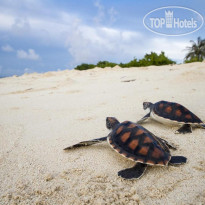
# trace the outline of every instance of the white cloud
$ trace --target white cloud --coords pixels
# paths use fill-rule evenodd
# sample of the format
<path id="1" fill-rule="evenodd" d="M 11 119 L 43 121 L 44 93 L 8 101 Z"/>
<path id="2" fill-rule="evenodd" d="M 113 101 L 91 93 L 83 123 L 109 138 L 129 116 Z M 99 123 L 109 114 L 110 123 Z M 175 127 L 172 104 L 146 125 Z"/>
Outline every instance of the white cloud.
<path id="1" fill-rule="evenodd" d="M 170 58 L 182 60 L 185 54 L 183 50 L 188 44 L 188 40 L 179 40 L 162 37 L 148 38 L 140 32 L 122 29 L 112 28 L 104 26 L 89 26 L 84 24 L 77 16 L 62 12 L 58 14 L 58 18 L 56 21 L 34 17 L 25 19 L 11 20 L 12 18 L 7 16 L 11 24 L 12 21 L 11 27 L 15 34 L 25 34 L 29 33 L 29 35 L 39 39 L 45 44 L 55 44 L 67 47 L 69 52 L 73 58 L 73 62 L 70 64 L 78 64 L 83 62 L 94 63 L 100 60 L 112 60 L 118 62 L 125 62 L 131 59 L 135 56 L 139 58 L 148 52 L 153 51 L 157 52 L 164 51 L 166 55 Z M 36 60 L 40 57 L 32 50 L 27 52 L 22 50 L 18 50 L 17 55 L 20 58 Z"/>
<path id="2" fill-rule="evenodd" d="M 2 50 L 6 52 L 11 52 L 15 50 L 11 47 L 11 46 L 7 44 L 7 45 L 1 47 Z"/>
<path id="3" fill-rule="evenodd" d="M 94 63 L 100 60 L 108 60 L 118 62 L 125 62 L 130 60 L 135 56 L 138 58 L 142 57 L 144 54 L 153 51 L 158 52 L 165 51 L 165 54 L 170 58 L 178 60 L 182 60 L 184 56 L 184 52 L 183 49 L 187 46 L 189 41 L 184 38 L 156 37 L 149 37 L 145 34 L 140 32 L 127 29 L 111 28 L 107 26 L 102 26 L 103 21 L 109 19 L 108 23 L 116 21 L 117 12 L 114 8 L 106 9 L 99 1 L 95 1 L 95 6 L 97 9 L 98 14 L 95 18 L 95 22 L 98 23 L 98 26 L 89 25 L 84 23 L 82 18 L 77 15 L 57 10 L 51 15 L 49 10 L 42 6 L 38 7 L 45 9 L 48 14 L 45 18 L 35 15 L 30 15 L 29 11 L 25 17 L 16 12 L 0 13 L 0 20 L 2 17 L 4 21 L 0 21 L 0 30 L 12 32 L 12 35 L 17 35 L 19 34 L 27 36 L 32 39 L 33 38 L 38 39 L 41 46 L 46 44 L 51 45 L 56 45 L 63 48 L 66 48 L 74 60 L 70 64 L 75 65 L 83 62 L 88 63 Z M 39 55 L 32 49 L 27 50 L 29 51 L 19 50 L 17 52 L 18 58 L 35 60 L 39 59 Z M 29 1 L 34 2 L 34 0 Z"/>
<path id="4" fill-rule="evenodd" d="M 118 13 L 114 8 L 115 7 L 107 8 L 102 5 L 100 0 L 96 0 L 94 3 L 94 5 L 97 9 L 97 14 L 93 19 L 96 24 L 101 24 L 105 21 L 109 23 L 107 24 L 111 24 L 114 23 L 117 19 L 117 17 L 116 17 Z"/>
<path id="5" fill-rule="evenodd" d="M 105 27 L 96 27 L 82 26 L 80 23 L 73 32 L 67 39 L 67 45 L 69 53 L 73 56 L 73 60 L 72 64 L 76 65 L 82 63 L 94 63 L 100 60 L 110 60 L 118 62 L 126 62 L 130 60 L 134 57 L 140 58 L 151 51 L 159 53 L 163 50 L 169 58 L 179 61 L 183 59 L 185 54 L 183 50 L 188 44 L 188 41 L 179 39 L 170 39 L 169 37 L 147 38 L 141 33 L 132 31 L 116 29 Z"/>
<path id="6" fill-rule="evenodd" d="M 10 30 L 11 27 L 14 22 L 14 18 L 13 15 L 6 14 L 2 13 L 0 13 L 0 20 L 1 18 L 0 25 L 0 30 L 4 30 L 4 31 L 6 30 Z"/>
<path id="7" fill-rule="evenodd" d="M 121 50 L 120 45 L 124 43 L 119 41 L 123 41 L 122 36 L 123 31 L 118 30 L 114 29 L 110 29 L 105 27 L 98 27 L 94 28 L 92 27 L 79 25 L 77 28 L 77 33 L 75 29 L 72 34 L 67 37 L 67 46 L 70 53 L 73 57 L 73 64 L 78 64 L 84 62 L 88 62 L 90 63 L 105 59 L 110 60 L 116 58 L 114 59 L 120 58 L 121 55 L 123 55 L 123 51 Z"/>
<path id="8" fill-rule="evenodd" d="M 181 59 L 181 60 L 184 58 L 185 54 L 188 51 L 184 50 L 189 44 L 189 41 L 183 40 L 170 39 L 169 37 L 165 38 L 153 38 L 151 39 L 152 41 L 149 48 L 146 46 L 147 53 L 149 51 L 153 51 L 158 52 L 165 51 L 165 54 L 170 58 L 178 60 Z"/>
<path id="9" fill-rule="evenodd" d="M 30 24 L 28 19 L 26 18 L 15 18 L 15 20 L 11 27 L 12 33 L 18 35 L 24 36 L 26 32 L 26 35 L 30 34 Z"/>
<path id="10" fill-rule="evenodd" d="M 111 7 L 108 11 L 109 16 L 110 14 L 110 19 L 111 23 L 113 23 L 118 19 L 116 17 L 118 13 L 114 8 L 115 7 Z"/>
<path id="11" fill-rule="evenodd" d="M 96 17 L 94 17 L 94 22 L 98 24 L 102 22 L 105 16 L 104 6 L 100 3 L 100 0 L 98 0 L 94 2 L 94 6 L 97 7 L 98 11 L 98 13 Z"/>
<path id="12" fill-rule="evenodd" d="M 23 50 L 17 50 L 17 57 L 23 59 L 38 60 L 40 58 L 39 55 L 35 53 L 35 50 L 31 49 L 29 49 L 28 52 L 27 52 Z"/>

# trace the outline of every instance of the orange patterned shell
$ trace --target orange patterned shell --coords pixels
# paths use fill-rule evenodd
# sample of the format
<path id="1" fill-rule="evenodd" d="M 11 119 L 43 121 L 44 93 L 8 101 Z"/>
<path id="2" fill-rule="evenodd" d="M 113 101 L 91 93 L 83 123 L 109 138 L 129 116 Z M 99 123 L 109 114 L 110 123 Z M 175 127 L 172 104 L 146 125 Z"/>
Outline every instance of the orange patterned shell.
<path id="1" fill-rule="evenodd" d="M 161 117 L 171 120 L 184 123 L 188 123 L 193 124 L 191 123 L 196 123 L 198 124 L 203 123 L 198 117 L 186 108 L 183 106 L 177 103 L 164 101 L 160 101 L 156 103 L 155 102 L 153 110 L 155 114 Z"/>
<path id="2" fill-rule="evenodd" d="M 134 123 L 128 121 L 124 121 L 126 122 L 121 123 L 110 133 L 109 138 L 109 142 L 112 147 L 119 153 L 124 156 L 134 161 L 147 164 L 154 165 L 163 165 L 161 166 L 167 165 L 171 157 L 169 150 L 165 144 L 150 132 L 143 127 Z"/>

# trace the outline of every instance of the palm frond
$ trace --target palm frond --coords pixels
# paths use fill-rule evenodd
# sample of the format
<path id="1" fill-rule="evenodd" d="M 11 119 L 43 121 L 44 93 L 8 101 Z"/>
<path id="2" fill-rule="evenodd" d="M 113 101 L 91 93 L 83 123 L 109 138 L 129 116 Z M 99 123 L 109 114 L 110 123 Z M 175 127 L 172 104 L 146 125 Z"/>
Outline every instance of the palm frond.
<path id="1" fill-rule="evenodd" d="M 192 46 L 186 47 L 186 49 L 188 52 L 185 57 L 186 60 L 194 58 L 197 58 L 198 60 L 200 59 L 204 59 L 205 57 L 205 39 L 201 39 L 201 37 L 198 37 L 196 42 L 195 42 L 192 40 L 189 41 L 192 43 Z"/>
<path id="2" fill-rule="evenodd" d="M 192 58 L 195 57 L 195 53 L 194 52 L 190 52 L 186 54 L 185 59 L 187 60 Z"/>

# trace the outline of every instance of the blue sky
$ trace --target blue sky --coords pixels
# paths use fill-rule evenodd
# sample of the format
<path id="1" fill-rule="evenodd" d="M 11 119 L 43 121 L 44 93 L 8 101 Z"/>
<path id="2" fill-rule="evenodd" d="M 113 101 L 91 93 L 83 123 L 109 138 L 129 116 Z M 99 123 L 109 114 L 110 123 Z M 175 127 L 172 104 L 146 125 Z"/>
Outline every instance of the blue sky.
<path id="1" fill-rule="evenodd" d="M 0 76 L 20 75 L 26 72 L 44 72 L 58 70 L 71 69 L 82 63 L 96 63 L 101 60 L 106 60 L 119 63 L 122 62 L 127 62 L 133 59 L 133 57 L 141 58 L 146 53 L 153 51 L 157 52 L 164 51 L 168 57 L 178 62 L 182 62 L 185 54 L 184 48 L 190 45 L 189 40 L 196 40 L 198 36 L 204 37 L 205 30 L 204 26 L 199 30 L 191 34 L 176 37 L 159 35 L 147 30 L 143 24 L 143 17 L 152 10 L 160 7 L 169 6 L 181 6 L 193 9 L 205 17 L 205 4 L 204 0 L 198 0 L 194 1 L 188 0 L 166 0 L 168 1 L 160 0 L 136 0 L 138 1 L 130 0 L 63 0 L 20 0 L 16 1 L 10 0 L 0 0 Z"/>

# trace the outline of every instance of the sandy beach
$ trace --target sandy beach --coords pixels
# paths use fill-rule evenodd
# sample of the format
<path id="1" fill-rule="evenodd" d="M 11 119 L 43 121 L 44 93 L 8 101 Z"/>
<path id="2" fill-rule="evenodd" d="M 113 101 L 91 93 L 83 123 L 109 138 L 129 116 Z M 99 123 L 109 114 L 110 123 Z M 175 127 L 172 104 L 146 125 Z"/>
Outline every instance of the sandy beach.
<path id="1" fill-rule="evenodd" d="M 54 72 L 25 74 L 19 77 L 15 76 L 0 79 L 0 167 L 0 204 L 53 204 L 75 205 L 88 204 L 124 204 L 128 205 L 168 204 L 172 205 L 205 204 L 205 129 L 194 129 L 191 134 L 177 135 L 173 133 L 178 127 L 165 126 L 150 120 L 142 125 L 158 136 L 163 138 L 177 146 L 177 151 L 171 151 L 173 155 L 182 155 L 188 158 L 187 164 L 176 167 L 172 166 L 166 167 L 149 167 L 143 177 L 138 180 L 124 180 L 117 176 L 117 172 L 125 168 L 132 167 L 135 163 L 124 158 L 114 151 L 106 142 L 88 147 L 66 151 L 62 150 L 66 147 L 81 141 L 106 136 L 109 132 L 105 125 L 106 116 L 114 116 L 121 122 L 127 120 L 135 122 L 144 116 L 148 111 L 143 110 L 142 103 L 146 101 L 155 102 L 162 100 L 177 102 L 183 105 L 189 109 L 205 122 L 205 62 L 188 64 L 131 68 L 97 68 L 92 70 L 82 71 L 70 70 Z"/>

